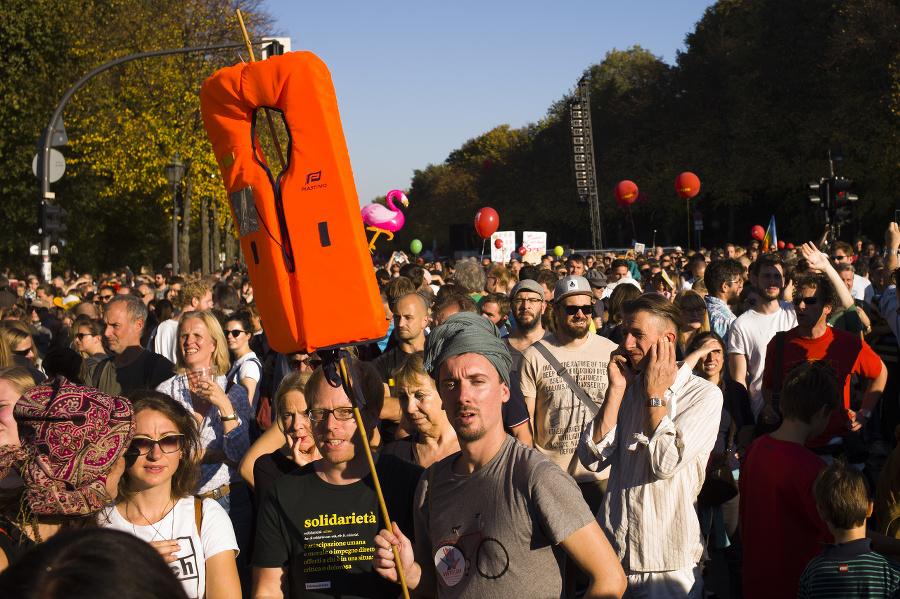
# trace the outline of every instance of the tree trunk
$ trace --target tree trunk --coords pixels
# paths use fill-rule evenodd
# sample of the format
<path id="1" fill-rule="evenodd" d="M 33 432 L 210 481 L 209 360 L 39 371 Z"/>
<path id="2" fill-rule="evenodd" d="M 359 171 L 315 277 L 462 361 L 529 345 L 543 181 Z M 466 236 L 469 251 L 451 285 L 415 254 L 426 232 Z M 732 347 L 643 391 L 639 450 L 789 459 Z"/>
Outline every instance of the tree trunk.
<path id="1" fill-rule="evenodd" d="M 184 183 L 184 188 L 180 237 L 179 260 L 179 266 L 182 275 L 191 275 L 190 250 L 190 231 L 191 215 L 192 193 L 192 180 L 188 175 Z"/>
<path id="2" fill-rule="evenodd" d="M 224 241 L 225 249 L 225 266 L 229 266 L 233 264 L 235 256 L 235 238 L 232 232 L 233 228 L 231 214 L 229 213 L 225 220 L 225 243 Z"/>
<path id="3" fill-rule="evenodd" d="M 214 199 L 212 203 L 212 266 L 213 272 L 220 272 L 222 268 L 220 255 L 221 251 L 221 228 L 219 223 L 218 202 Z"/>
<path id="4" fill-rule="evenodd" d="M 210 245 L 209 222 L 209 200 L 208 196 L 204 194 L 201 199 L 200 217 L 201 235 L 201 274 L 206 275 L 210 273 Z"/>

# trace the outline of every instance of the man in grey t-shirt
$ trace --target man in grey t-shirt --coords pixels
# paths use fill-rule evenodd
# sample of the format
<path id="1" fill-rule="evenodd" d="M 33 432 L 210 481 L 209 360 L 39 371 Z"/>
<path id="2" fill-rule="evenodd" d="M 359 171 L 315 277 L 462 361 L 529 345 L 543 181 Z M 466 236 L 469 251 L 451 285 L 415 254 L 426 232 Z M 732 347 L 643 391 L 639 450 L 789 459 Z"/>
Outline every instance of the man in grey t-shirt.
<path id="1" fill-rule="evenodd" d="M 545 456 L 516 442 L 503 431 L 501 405 L 508 400 L 511 359 L 494 326 L 482 317 L 468 313 L 453 314 L 425 340 L 425 369 L 435 379 L 445 410 L 458 437 L 461 451 L 435 464 L 424 473 L 416 491 L 414 520 L 416 544 L 414 548 L 395 524 L 393 531 L 382 530 L 376 539 L 375 570 L 390 581 L 399 578 L 390 547 L 397 546 L 408 587 L 425 596 L 452 597 L 522 596 L 561 597 L 564 591 L 558 560 L 562 549 L 591 577 L 587 597 L 621 595 L 626 587 L 624 573 L 608 541 L 587 506 L 573 480 Z"/>

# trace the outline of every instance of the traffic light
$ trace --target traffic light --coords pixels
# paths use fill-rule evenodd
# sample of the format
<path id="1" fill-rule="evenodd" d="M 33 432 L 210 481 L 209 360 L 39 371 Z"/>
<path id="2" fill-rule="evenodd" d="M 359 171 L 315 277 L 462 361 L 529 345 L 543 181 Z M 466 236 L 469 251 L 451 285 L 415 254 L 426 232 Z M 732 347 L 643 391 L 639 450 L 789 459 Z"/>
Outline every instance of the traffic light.
<path id="1" fill-rule="evenodd" d="M 858 196 L 851 191 L 855 181 L 840 177 L 836 177 L 833 181 L 833 194 L 834 200 L 833 204 L 835 211 L 835 220 L 838 225 L 847 224 L 850 220 L 851 212 L 851 208 L 854 202 L 858 201 Z"/>
<path id="2" fill-rule="evenodd" d="M 39 233 L 43 236 L 49 237 L 53 245 L 64 245 L 64 243 L 60 243 L 59 235 L 67 231 L 67 226 L 61 222 L 61 219 L 67 215 L 67 211 L 61 207 L 55 206 L 44 200 L 40 206 L 40 216 L 39 214 L 40 226 Z"/>

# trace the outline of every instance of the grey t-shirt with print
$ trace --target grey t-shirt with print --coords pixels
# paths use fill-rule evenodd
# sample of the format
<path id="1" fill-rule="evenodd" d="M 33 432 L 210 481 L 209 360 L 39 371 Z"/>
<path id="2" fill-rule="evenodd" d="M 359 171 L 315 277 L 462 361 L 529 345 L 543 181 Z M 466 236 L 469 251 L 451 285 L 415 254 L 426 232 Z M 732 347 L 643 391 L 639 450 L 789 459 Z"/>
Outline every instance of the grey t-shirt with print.
<path id="1" fill-rule="evenodd" d="M 507 436 L 500 450 L 484 467 L 469 475 L 453 474 L 451 467 L 459 454 L 451 455 L 424 472 L 417 488 L 415 502 L 416 560 L 424 570 L 433 564 L 438 598 L 470 597 L 475 598 L 525 596 L 536 598 L 556 599 L 562 595 L 561 559 L 564 553 L 558 543 L 595 520 L 574 480 L 546 456 Z M 420 589 L 428 595 L 432 590 Z"/>

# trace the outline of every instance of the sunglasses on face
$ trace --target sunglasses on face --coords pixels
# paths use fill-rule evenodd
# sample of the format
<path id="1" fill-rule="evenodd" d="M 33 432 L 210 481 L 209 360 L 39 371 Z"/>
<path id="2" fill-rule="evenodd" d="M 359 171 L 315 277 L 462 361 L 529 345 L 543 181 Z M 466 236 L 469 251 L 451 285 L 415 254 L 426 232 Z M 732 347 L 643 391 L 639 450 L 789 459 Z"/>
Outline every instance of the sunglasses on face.
<path id="1" fill-rule="evenodd" d="M 585 305 L 568 305 L 564 306 L 565 311 L 567 315 L 571 316 L 575 316 L 580 312 L 585 315 L 590 315 L 593 308 L 593 304 L 589 304 Z"/>
<path id="2" fill-rule="evenodd" d="M 12 350 L 12 353 L 16 355 L 25 357 L 26 356 L 32 351 L 31 348 L 27 348 L 29 349 L 19 350 Z"/>
<path id="3" fill-rule="evenodd" d="M 350 407 L 344 407 L 331 410 L 323 409 L 314 409 L 308 410 L 307 414 L 310 420 L 314 422 L 318 422 L 325 421 L 330 413 L 337 421 L 346 421 L 354 418 L 354 410 Z"/>
<path id="4" fill-rule="evenodd" d="M 115 296 L 112 295 L 100 295 L 99 297 L 101 301 L 106 302 L 107 302 Z"/>
<path id="5" fill-rule="evenodd" d="M 247 331 L 244 331 L 239 329 L 235 329 L 233 330 L 226 330 L 225 333 L 226 337 L 230 336 L 236 339 L 242 334 L 243 334 Z"/>
<path id="6" fill-rule="evenodd" d="M 133 438 L 130 448 L 131 453 L 135 455 L 146 455 L 152 452 L 154 445 L 158 445 L 161 451 L 168 454 L 181 450 L 184 435 L 180 434 L 162 436 L 160 439 L 153 439 L 142 437 Z"/>
<path id="7" fill-rule="evenodd" d="M 812 306 L 816 305 L 819 301 L 817 297 L 813 296 L 807 297 L 799 297 L 794 299 L 794 304 L 799 306 L 801 302 L 808 306 Z"/>
<path id="8" fill-rule="evenodd" d="M 78 333 L 74 336 L 80 341 L 82 341 L 85 337 L 94 336 L 98 336 L 93 334 L 85 333 Z"/>

